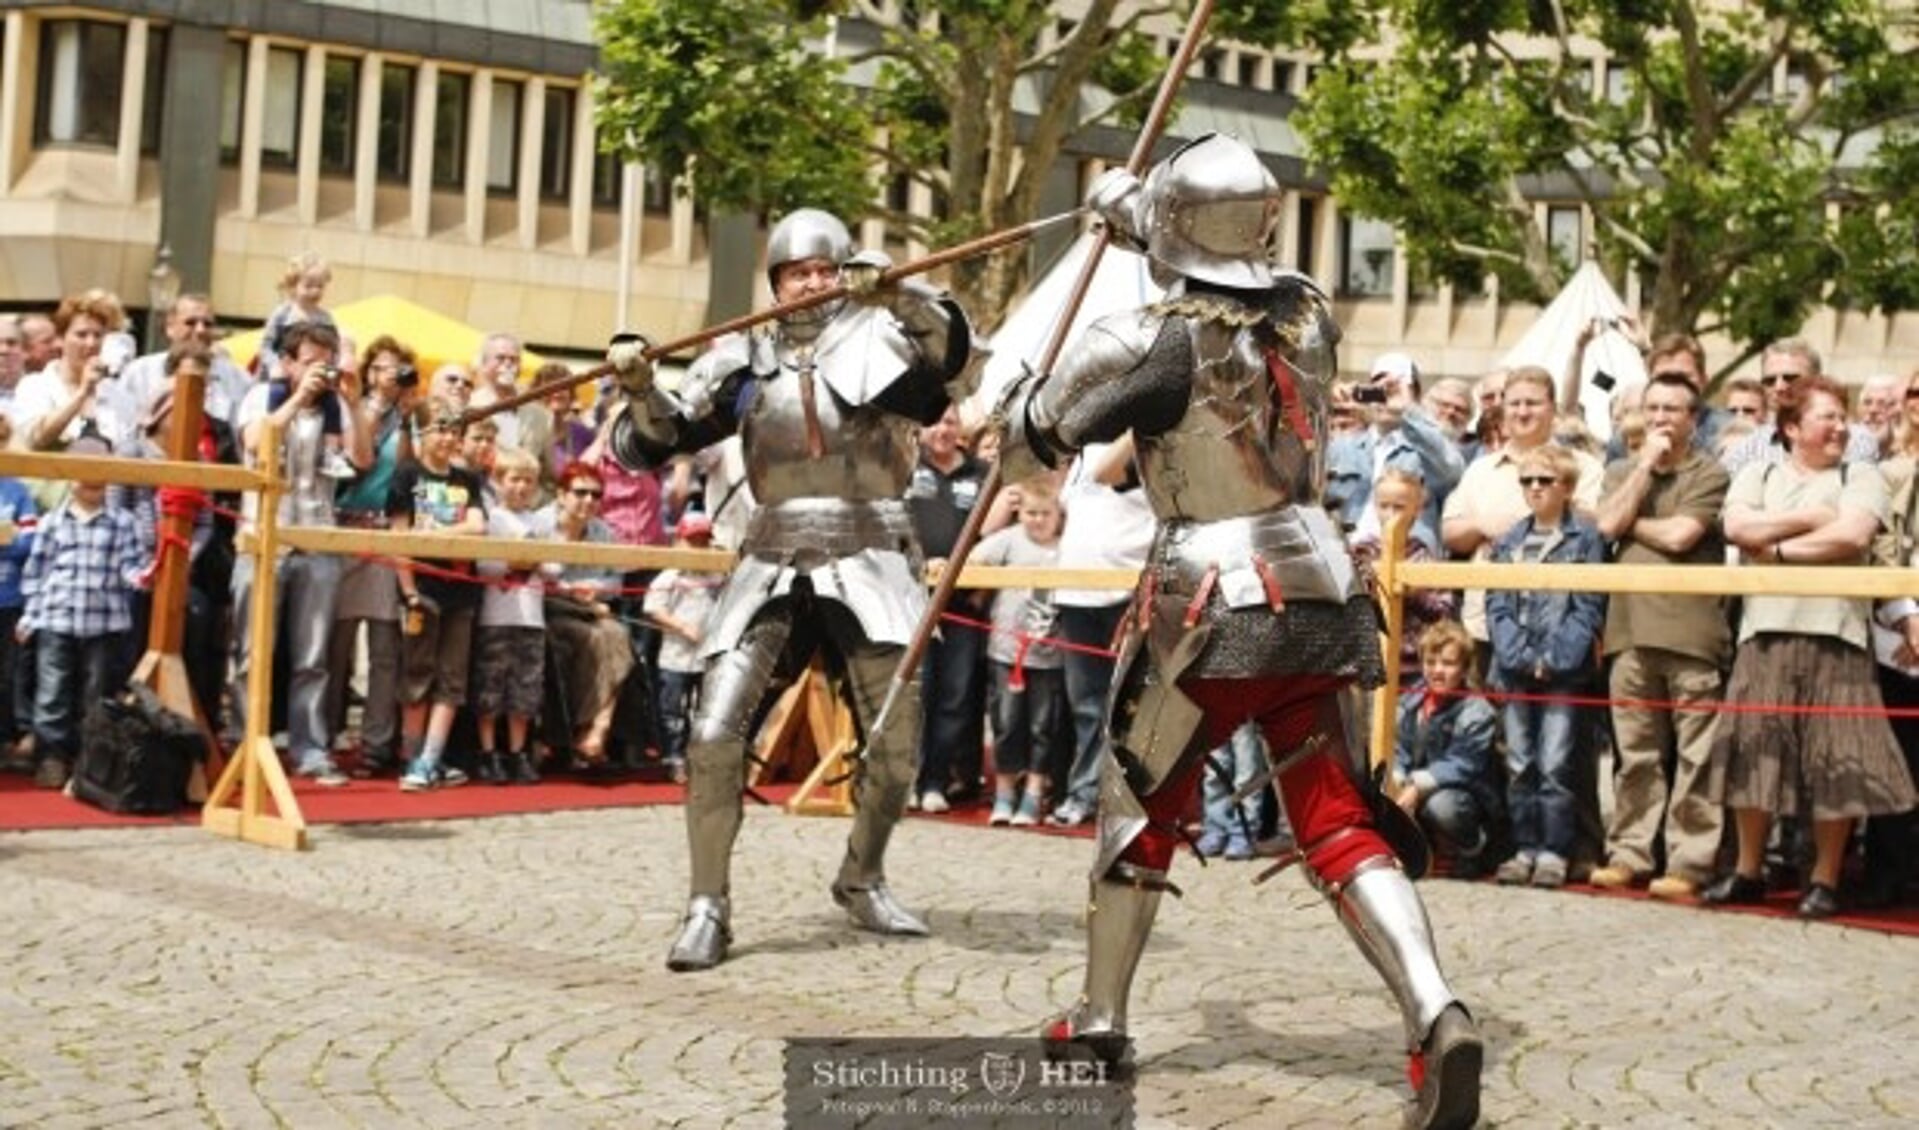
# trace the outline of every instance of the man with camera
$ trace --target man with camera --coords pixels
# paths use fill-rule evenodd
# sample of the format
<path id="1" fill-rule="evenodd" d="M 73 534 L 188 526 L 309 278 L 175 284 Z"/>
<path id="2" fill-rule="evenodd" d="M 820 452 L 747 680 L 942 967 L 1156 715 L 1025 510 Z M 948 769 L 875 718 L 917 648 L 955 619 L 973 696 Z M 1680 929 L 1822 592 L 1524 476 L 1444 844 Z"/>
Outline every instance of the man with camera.
<path id="1" fill-rule="evenodd" d="M 258 465 L 270 424 L 281 445 L 280 472 L 288 488 L 280 499 L 279 523 L 284 526 L 334 526 L 337 480 L 323 472 L 325 446 L 322 405 L 328 397 L 339 397 L 343 445 L 354 465 L 363 469 L 372 463 L 370 438 L 361 421 L 358 375 L 335 368 L 340 344 L 336 330 L 323 322 L 302 322 L 287 328 L 279 373 L 249 390 L 235 417 L 247 465 Z M 278 598 L 285 611 L 280 644 L 288 656 L 287 726 L 296 772 L 326 786 L 344 785 L 349 779 L 332 763 L 326 701 L 329 681 L 328 653 L 341 574 L 340 557 L 302 552 L 286 552 L 278 561 Z M 234 633 L 234 724 L 242 729 L 250 639 L 245 631 Z M 253 558 L 243 555 L 235 565 L 233 585 L 236 624 L 247 623 L 253 582 Z M 258 495 L 247 495 L 244 506 L 248 523 L 257 517 Z M 273 408 L 276 386 L 283 399 Z"/>
<path id="2" fill-rule="evenodd" d="M 1414 528 L 1430 543 L 1437 544 L 1441 510 L 1445 498 L 1458 481 L 1465 467 L 1460 450 L 1433 416 L 1419 402 L 1420 385 L 1417 367 L 1408 354 L 1393 352 L 1380 355 L 1371 366 L 1369 380 L 1353 388 L 1353 399 L 1369 414 L 1369 426 L 1359 432 L 1335 438 L 1327 449 L 1326 507 L 1347 530 L 1363 533 L 1378 528 L 1371 504 L 1374 484 L 1382 470 L 1392 466 L 1418 474 L 1426 488 L 1425 502 Z"/>

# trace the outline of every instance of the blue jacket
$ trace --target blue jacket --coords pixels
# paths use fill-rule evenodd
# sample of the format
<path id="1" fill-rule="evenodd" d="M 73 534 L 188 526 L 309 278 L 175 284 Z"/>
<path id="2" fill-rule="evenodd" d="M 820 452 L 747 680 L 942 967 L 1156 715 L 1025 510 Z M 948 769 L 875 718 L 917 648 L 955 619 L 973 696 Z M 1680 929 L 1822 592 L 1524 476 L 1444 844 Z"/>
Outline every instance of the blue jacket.
<path id="1" fill-rule="evenodd" d="M 1458 447 L 1422 408 L 1413 405 L 1404 414 L 1399 428 L 1383 437 L 1372 427 L 1336 438 L 1327 448 L 1327 483 L 1324 496 L 1327 510 L 1349 529 L 1358 523 L 1373 496 L 1377 447 L 1381 442 L 1388 444 L 1384 465 L 1405 469 L 1419 475 L 1425 484 L 1426 500 L 1417 522 L 1427 539 L 1437 545 L 1443 502 L 1460 478 L 1466 465 Z"/>
<path id="2" fill-rule="evenodd" d="M 1425 695 L 1423 687 L 1399 695 L 1395 763 L 1400 775 L 1421 785 L 1422 794 L 1436 788 L 1458 788 L 1468 791 L 1488 814 L 1499 810 L 1500 790 L 1495 772 L 1493 747 L 1497 726 L 1496 711 L 1488 701 L 1473 694 L 1447 698 L 1422 722 L 1419 711 Z"/>
<path id="3" fill-rule="evenodd" d="M 1495 678 L 1504 686 L 1543 685 L 1535 673 L 1542 665 L 1546 673 L 1544 685 L 1574 685 L 1596 669 L 1595 646 L 1602 635 L 1606 612 L 1606 597 L 1602 594 L 1498 589 L 1487 594 L 1487 616 L 1492 645 L 1492 665 Z M 1555 538 L 1548 543 L 1540 564 L 1571 563 L 1603 563 L 1606 559 L 1605 541 L 1596 526 L 1568 511 Z M 1534 523 L 1530 516 L 1520 521 L 1497 542 L 1490 559 L 1495 562 L 1515 562 Z"/>
<path id="4" fill-rule="evenodd" d="M 34 539 L 32 530 L 38 509 L 28 489 L 18 479 L 0 478 L 0 519 L 16 523 L 16 532 L 10 544 L 0 548 L 0 608 L 24 608 L 25 598 L 21 585 L 23 567 L 30 554 Z"/>

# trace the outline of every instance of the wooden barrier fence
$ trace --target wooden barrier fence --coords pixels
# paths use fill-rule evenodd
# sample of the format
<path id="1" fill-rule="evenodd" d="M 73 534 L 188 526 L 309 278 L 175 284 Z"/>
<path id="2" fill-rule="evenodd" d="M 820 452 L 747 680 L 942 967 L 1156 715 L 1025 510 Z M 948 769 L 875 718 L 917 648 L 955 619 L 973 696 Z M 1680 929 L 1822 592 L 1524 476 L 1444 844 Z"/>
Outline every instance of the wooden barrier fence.
<path id="1" fill-rule="evenodd" d="M 272 565 L 282 551 L 450 560 L 525 559 L 620 569 L 673 569 L 727 573 L 736 559 L 730 551 L 551 541 L 504 541 L 484 537 L 289 526 L 280 523 L 277 504 L 287 488 L 279 474 L 276 436 L 269 434 L 261 446 L 267 461 L 258 469 L 177 461 L 0 451 L 0 476 L 249 493 L 257 497 L 259 519 L 240 547 L 253 561 L 245 736 L 206 799 L 201 822 L 212 832 L 249 842 L 296 850 L 307 847 L 306 825 L 266 729 L 270 712 L 276 572 Z M 1375 695 L 1371 754 L 1376 764 L 1391 759 L 1396 735 L 1396 696 L 1405 594 L 1417 588 L 1546 590 L 1595 592 L 1873 597 L 1919 596 L 1919 569 L 1832 566 L 1652 566 L 1619 564 L 1530 566 L 1405 560 L 1408 520 L 1389 528 L 1376 570 L 1381 603 L 1388 693 Z M 961 571 L 960 588 L 1132 589 L 1138 573 L 1121 569 L 1063 569 L 968 565 Z"/>

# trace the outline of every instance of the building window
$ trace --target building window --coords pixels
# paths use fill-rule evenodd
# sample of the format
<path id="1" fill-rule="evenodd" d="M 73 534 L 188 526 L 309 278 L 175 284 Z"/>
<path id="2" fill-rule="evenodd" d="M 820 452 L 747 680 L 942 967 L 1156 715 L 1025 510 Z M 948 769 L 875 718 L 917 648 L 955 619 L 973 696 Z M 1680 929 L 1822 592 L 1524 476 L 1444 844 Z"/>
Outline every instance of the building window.
<path id="1" fill-rule="evenodd" d="M 524 87 L 517 81 L 495 80 L 492 85 L 489 133 L 487 188 L 509 194 L 517 190 L 520 146 L 520 127 Z"/>
<path id="2" fill-rule="evenodd" d="M 1305 275 L 1315 276 L 1319 203 L 1317 198 L 1303 196 L 1299 199 L 1296 238 L 1296 269 Z"/>
<path id="3" fill-rule="evenodd" d="M 600 207 L 619 208 L 621 201 L 622 170 L 623 164 L 621 158 L 615 153 L 600 151 L 595 158 L 592 192 L 593 203 Z"/>
<path id="4" fill-rule="evenodd" d="M 542 110 L 543 138 L 540 162 L 540 193 L 544 198 L 563 199 L 569 195 L 573 142 L 573 125 L 576 95 L 571 88 L 548 86 L 545 92 Z"/>
<path id="5" fill-rule="evenodd" d="M 1609 62 L 1605 65 L 1603 94 L 1606 101 L 1614 105 L 1626 105 L 1631 99 L 1633 91 L 1633 76 L 1630 68 L 1622 64 Z"/>
<path id="6" fill-rule="evenodd" d="M 289 166 L 297 163 L 301 109 L 303 55 L 298 49 L 275 47 L 268 50 L 262 112 L 261 162 Z"/>
<path id="7" fill-rule="evenodd" d="M 1281 93 L 1291 93 L 1295 64 L 1288 60 L 1276 59 L 1273 66 L 1272 89 Z"/>
<path id="8" fill-rule="evenodd" d="M 220 158 L 223 163 L 237 163 L 240 146 L 248 48 L 242 41 L 229 40 L 225 46 L 222 75 L 220 138 Z"/>
<path id="9" fill-rule="evenodd" d="M 414 103 L 417 75 L 415 67 L 384 62 L 381 68 L 376 151 L 376 172 L 382 179 L 405 182 L 410 176 L 414 121 Z"/>
<path id="10" fill-rule="evenodd" d="M 463 73 L 441 71 L 438 75 L 435 92 L 435 125 L 432 149 L 432 182 L 435 187 L 458 189 L 464 185 L 471 84 L 471 77 Z"/>
<path id="11" fill-rule="evenodd" d="M 122 94 L 126 30 L 124 25 L 72 20 L 48 21 L 42 25 L 35 142 L 113 147 L 117 145 Z"/>
<path id="12" fill-rule="evenodd" d="M 1553 206 L 1548 208 L 1547 223 L 1548 244 L 1553 257 L 1560 266 L 1568 270 L 1576 268 L 1583 260 L 1582 217 L 1581 209 L 1577 206 Z"/>
<path id="13" fill-rule="evenodd" d="M 320 163 L 322 172 L 352 174 L 355 165 L 361 62 L 355 57 L 329 55 L 325 62 L 320 145 Z"/>
<path id="14" fill-rule="evenodd" d="M 1355 297 L 1388 296 L 1392 294 L 1396 249 L 1393 227 L 1387 222 L 1361 217 L 1341 217 L 1340 230 L 1341 254 L 1340 290 L 1342 294 Z"/>
<path id="15" fill-rule="evenodd" d="M 672 209 L 673 191 L 672 182 L 658 165 L 648 165 L 644 167 L 642 190 L 642 209 L 645 213 L 659 215 L 670 215 Z"/>
<path id="16" fill-rule="evenodd" d="M 155 28 L 149 30 L 144 85 L 144 95 L 141 134 L 141 152 L 145 155 L 157 155 L 160 147 L 165 103 L 169 40 L 167 29 Z"/>
<path id="17" fill-rule="evenodd" d="M 1243 53 L 1238 57 L 1237 66 L 1237 85 L 1248 88 L 1257 88 L 1260 57 L 1247 53 Z"/>

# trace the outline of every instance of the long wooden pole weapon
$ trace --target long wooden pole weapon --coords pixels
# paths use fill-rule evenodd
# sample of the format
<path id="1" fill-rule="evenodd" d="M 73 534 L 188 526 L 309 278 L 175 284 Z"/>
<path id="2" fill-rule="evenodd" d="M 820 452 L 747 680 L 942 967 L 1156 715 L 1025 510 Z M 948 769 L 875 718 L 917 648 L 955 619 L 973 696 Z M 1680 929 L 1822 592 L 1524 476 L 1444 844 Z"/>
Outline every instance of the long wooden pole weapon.
<path id="1" fill-rule="evenodd" d="M 1028 239 L 1047 228 L 1077 219 L 1086 209 L 1077 209 L 1010 227 L 884 270 L 878 284 L 883 286 Z M 723 322 L 676 340 L 648 347 L 643 354 L 649 362 L 707 343 L 713 339 L 850 296 L 850 291 L 842 285 Z M 536 386 L 495 402 L 469 410 L 463 415 L 466 424 L 599 378 L 614 372 L 610 363 L 603 363 L 586 370 Z"/>
<path id="2" fill-rule="evenodd" d="M 885 723 L 916 671 L 955 589 L 963 565 L 979 539 L 981 526 L 1002 484 L 1001 468 L 997 461 L 992 466 L 943 569 L 924 614 L 893 675 L 868 736 L 883 732 Z M 1214 0 L 1197 0 L 1178 49 L 1160 83 L 1156 96 L 1127 162 L 1127 170 L 1137 176 L 1143 173 L 1170 113 L 1177 91 L 1195 58 L 1214 6 Z M 1050 373 L 1092 282 L 1112 233 L 1102 226 L 1097 233 L 1036 370 L 1041 375 Z"/>

